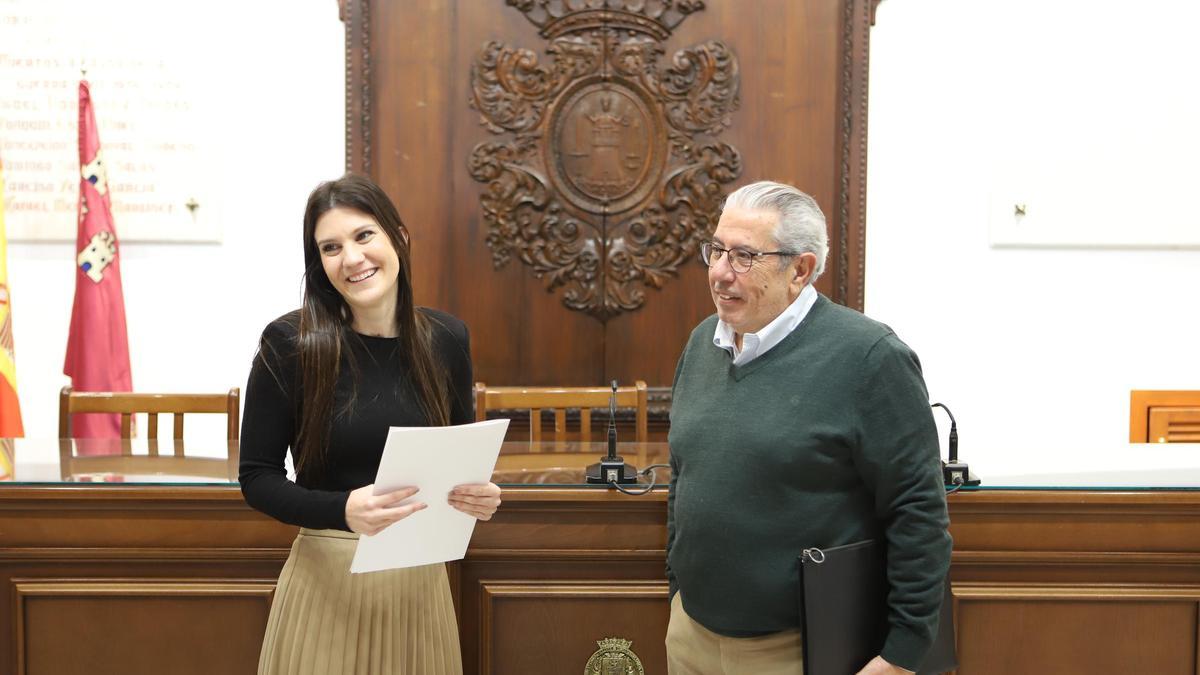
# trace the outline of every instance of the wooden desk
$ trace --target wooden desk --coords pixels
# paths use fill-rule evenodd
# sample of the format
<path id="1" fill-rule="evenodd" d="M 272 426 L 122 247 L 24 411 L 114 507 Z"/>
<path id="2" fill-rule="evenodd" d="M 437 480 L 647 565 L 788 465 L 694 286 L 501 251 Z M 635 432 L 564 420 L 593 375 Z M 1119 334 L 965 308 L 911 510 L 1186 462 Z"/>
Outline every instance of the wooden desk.
<path id="1" fill-rule="evenodd" d="M 22 459 L 55 457 L 58 446 L 40 450 L 36 441 L 17 441 L 17 482 L 0 486 L 0 673 L 253 673 L 275 579 L 296 531 L 248 509 L 235 485 L 211 477 L 187 484 L 79 483 L 31 479 L 54 474 L 60 467 Z M 1197 673 L 1200 605 L 1200 490 L 983 490 L 952 494 L 953 572 L 962 673 Z M 582 485 L 542 486 L 505 485 L 504 506 L 493 521 L 479 524 L 465 560 L 450 566 L 468 673 L 561 675 L 582 672 L 599 639 L 629 638 L 647 673 L 665 674 L 663 641 L 668 613 L 664 571 L 665 490 L 636 498 Z M 522 446 L 509 446 L 499 469 L 579 470 L 596 458 L 589 452 L 517 452 Z M 629 459 L 644 449 L 647 462 L 662 457 L 657 448 L 621 450 Z"/>

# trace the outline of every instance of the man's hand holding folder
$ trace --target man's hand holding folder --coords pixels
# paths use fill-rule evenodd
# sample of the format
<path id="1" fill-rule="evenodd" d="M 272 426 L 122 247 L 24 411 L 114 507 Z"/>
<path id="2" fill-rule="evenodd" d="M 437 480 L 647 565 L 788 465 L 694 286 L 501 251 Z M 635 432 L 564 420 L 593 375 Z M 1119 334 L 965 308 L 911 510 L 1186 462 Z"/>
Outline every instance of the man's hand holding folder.
<path id="1" fill-rule="evenodd" d="M 883 547 L 874 538 L 835 547 L 805 549 L 801 557 L 800 572 L 800 610 L 804 647 L 804 675 L 899 675 L 912 672 L 889 663 L 879 654 L 889 631 L 887 598 L 889 589 Z M 951 596 L 948 577 L 943 590 L 937 633 L 917 672 L 923 675 L 945 672 L 957 668 Z"/>

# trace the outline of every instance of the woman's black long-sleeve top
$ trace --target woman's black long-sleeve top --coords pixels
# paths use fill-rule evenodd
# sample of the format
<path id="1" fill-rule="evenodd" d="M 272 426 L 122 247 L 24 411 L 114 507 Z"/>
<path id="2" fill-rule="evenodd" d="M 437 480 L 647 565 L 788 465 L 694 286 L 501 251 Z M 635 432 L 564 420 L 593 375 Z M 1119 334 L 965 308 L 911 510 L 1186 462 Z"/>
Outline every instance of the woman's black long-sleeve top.
<path id="1" fill-rule="evenodd" d="M 397 339 L 372 337 L 353 333 L 339 366 L 326 461 L 320 476 L 299 484 L 288 479 L 285 469 L 285 455 L 294 441 L 301 412 L 297 346 L 299 311 L 278 318 L 266 327 L 248 379 L 241 433 L 239 479 L 244 497 L 250 506 L 283 522 L 308 528 L 349 530 L 345 520 L 345 505 L 350 491 L 374 482 L 390 426 L 426 426 L 428 422 L 418 402 L 408 364 L 399 356 Z M 451 424 L 472 422 L 472 371 L 467 328 L 461 320 L 442 312 L 420 307 L 432 327 L 434 359 L 445 371 L 451 396 Z M 355 402 L 348 413 L 345 405 L 353 391 Z"/>

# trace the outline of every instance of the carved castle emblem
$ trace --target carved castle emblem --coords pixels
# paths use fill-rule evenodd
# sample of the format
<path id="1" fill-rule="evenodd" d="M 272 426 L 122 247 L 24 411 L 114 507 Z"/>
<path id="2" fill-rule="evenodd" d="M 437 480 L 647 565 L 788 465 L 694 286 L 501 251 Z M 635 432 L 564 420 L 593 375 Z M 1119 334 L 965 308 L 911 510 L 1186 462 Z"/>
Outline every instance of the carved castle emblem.
<path id="1" fill-rule="evenodd" d="M 638 656 L 630 649 L 632 641 L 614 637 L 597 641 L 599 648 L 589 659 L 584 670 L 584 675 L 645 675 L 644 668 Z"/>
<path id="2" fill-rule="evenodd" d="M 487 185 L 479 197 L 495 268 L 504 267 L 514 256 L 534 271 L 551 292 L 561 288 L 565 306 L 605 319 L 645 303 L 645 287 L 661 288 L 685 261 L 694 260 L 700 244 L 711 234 L 728 184 L 742 173 L 738 150 L 718 140 L 738 106 L 738 62 L 729 48 L 716 39 L 677 51 L 665 65 L 663 43 L 686 16 L 704 8 L 703 0 L 505 0 L 536 25 L 547 42 L 545 64 L 534 51 L 496 42 L 486 43 L 471 66 L 472 106 L 481 113 L 481 124 L 499 138 L 476 145 L 468 162 L 472 178 Z"/>
<path id="3" fill-rule="evenodd" d="M 84 247 L 77 255 L 77 265 L 92 281 L 98 284 L 103 281 L 103 272 L 117 257 L 117 246 L 115 236 L 112 232 L 104 230 L 95 233 Z"/>

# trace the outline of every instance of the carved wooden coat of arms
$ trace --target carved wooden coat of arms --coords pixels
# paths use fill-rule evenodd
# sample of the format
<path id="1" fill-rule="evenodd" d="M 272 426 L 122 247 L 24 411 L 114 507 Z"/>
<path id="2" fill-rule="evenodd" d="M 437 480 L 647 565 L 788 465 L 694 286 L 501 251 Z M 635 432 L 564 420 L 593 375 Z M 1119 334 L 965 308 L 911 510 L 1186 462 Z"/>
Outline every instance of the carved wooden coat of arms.
<path id="1" fill-rule="evenodd" d="M 469 159 L 470 175 L 485 186 L 479 198 L 494 266 L 503 267 L 515 256 L 554 291 L 561 289 L 564 305 L 604 320 L 645 303 L 645 286 L 660 288 L 684 262 L 694 259 L 700 245 L 712 232 L 727 186 L 742 172 L 739 151 L 718 139 L 739 104 L 737 59 L 726 45 L 716 39 L 678 51 L 664 64 L 664 41 L 688 15 L 704 8 L 703 0 L 504 0 L 540 28 L 548 58 L 543 62 L 533 50 L 496 42 L 486 43 L 471 65 L 472 106 L 481 113 L 481 124 L 498 137 L 476 145 Z"/>

